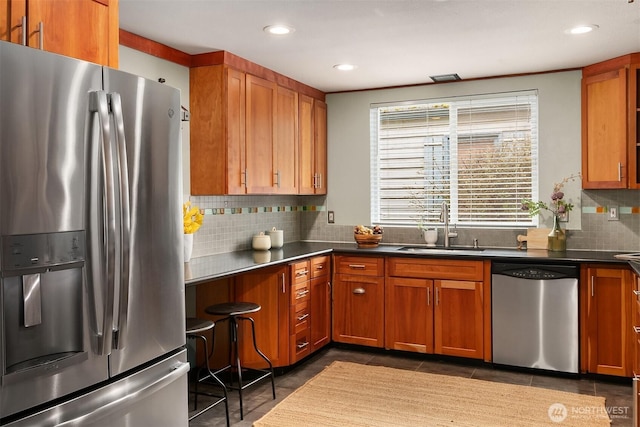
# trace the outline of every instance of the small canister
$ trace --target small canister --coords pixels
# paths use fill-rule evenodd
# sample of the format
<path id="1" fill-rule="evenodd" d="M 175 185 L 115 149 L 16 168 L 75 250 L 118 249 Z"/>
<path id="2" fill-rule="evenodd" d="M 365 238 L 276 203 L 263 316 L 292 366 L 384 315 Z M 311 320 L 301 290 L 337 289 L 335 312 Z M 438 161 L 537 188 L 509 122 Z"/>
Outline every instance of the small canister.
<path id="1" fill-rule="evenodd" d="M 252 241 L 252 246 L 254 250 L 260 250 L 265 251 L 270 249 L 271 247 L 271 239 L 269 235 L 265 235 L 262 231 L 260 234 L 256 235 L 253 236 Z"/>
<path id="2" fill-rule="evenodd" d="M 283 230 L 278 230 L 274 227 L 269 231 L 269 235 L 271 239 L 271 247 L 274 248 L 280 248 L 283 246 L 284 242 L 283 234 Z"/>

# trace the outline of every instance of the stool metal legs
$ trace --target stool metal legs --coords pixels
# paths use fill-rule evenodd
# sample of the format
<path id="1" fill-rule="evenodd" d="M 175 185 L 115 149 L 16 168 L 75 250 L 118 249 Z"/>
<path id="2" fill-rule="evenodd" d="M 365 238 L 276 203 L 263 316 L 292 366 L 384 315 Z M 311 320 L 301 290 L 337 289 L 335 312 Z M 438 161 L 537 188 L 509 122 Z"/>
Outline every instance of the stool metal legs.
<path id="1" fill-rule="evenodd" d="M 229 367 L 228 368 L 232 366 L 231 353 L 233 353 L 235 366 L 237 371 L 240 413 L 241 421 L 243 418 L 243 390 L 248 387 L 268 377 L 271 377 L 271 382 L 273 399 L 276 399 L 274 375 L 272 363 L 264 353 L 260 351 L 257 345 L 255 333 L 255 324 L 253 318 L 249 317 L 235 316 L 228 317 L 229 323 L 231 341 Z M 254 349 L 257 353 L 268 365 L 268 369 L 262 370 L 244 368 L 261 374 L 259 376 L 244 384 L 242 373 L 242 369 L 238 348 L 238 320 L 249 321 L 251 325 L 252 340 Z M 230 388 L 236 388 L 231 385 Z"/>
<path id="2" fill-rule="evenodd" d="M 187 334 L 187 338 L 189 338 L 202 341 L 203 347 L 203 354 L 205 362 L 205 366 L 199 366 L 196 372 L 194 390 L 192 393 L 194 394 L 194 411 L 197 410 L 197 405 L 198 395 L 205 395 L 217 398 L 216 400 L 200 411 L 189 417 L 189 421 L 202 414 L 220 403 L 224 402 L 227 427 L 230 425 L 228 403 L 227 389 L 224 383 L 211 371 L 209 363 L 209 358 L 213 352 L 215 341 L 215 330 L 212 328 L 212 341 L 211 352 L 208 351 L 208 343 L 207 339 L 204 335 L 191 333 Z M 213 380 L 214 384 L 222 388 L 223 396 L 218 396 L 208 393 L 198 391 L 198 384 L 209 379 Z M 203 370 L 205 371 L 205 376 L 200 376 Z"/>

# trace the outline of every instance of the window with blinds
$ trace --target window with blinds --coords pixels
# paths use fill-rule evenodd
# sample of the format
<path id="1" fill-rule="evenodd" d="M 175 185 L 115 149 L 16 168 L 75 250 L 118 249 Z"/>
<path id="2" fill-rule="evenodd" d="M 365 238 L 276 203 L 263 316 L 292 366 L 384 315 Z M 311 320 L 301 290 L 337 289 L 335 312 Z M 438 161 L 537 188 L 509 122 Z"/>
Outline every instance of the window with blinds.
<path id="1" fill-rule="evenodd" d="M 372 223 L 387 225 L 433 225 L 441 223 L 440 213 L 443 201 L 450 205 L 450 222 L 461 225 L 502 227 L 534 225 L 537 220 L 521 209 L 522 198 L 537 200 L 537 151 L 538 143 L 537 124 L 538 112 L 537 91 L 528 91 L 385 105 L 371 105 L 372 186 Z"/>

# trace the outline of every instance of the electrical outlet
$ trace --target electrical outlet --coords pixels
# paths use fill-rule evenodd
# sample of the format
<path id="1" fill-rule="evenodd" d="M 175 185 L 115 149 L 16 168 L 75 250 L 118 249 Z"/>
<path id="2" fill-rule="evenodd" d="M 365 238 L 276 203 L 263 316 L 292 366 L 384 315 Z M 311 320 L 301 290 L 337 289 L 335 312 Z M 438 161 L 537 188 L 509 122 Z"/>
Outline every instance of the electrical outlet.
<path id="1" fill-rule="evenodd" d="M 328 223 L 333 224 L 335 221 L 334 211 L 328 211 Z"/>
<path id="2" fill-rule="evenodd" d="M 618 221 L 619 219 L 619 210 L 618 206 L 610 206 L 608 209 L 608 220 L 611 221 Z"/>

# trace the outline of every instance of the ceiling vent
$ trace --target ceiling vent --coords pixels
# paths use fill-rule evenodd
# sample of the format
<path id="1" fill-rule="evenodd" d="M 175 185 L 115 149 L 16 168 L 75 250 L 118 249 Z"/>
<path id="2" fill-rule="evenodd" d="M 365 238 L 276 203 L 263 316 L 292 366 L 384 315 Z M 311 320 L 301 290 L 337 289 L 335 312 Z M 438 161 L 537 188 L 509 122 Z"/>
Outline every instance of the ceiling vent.
<path id="1" fill-rule="evenodd" d="M 461 80 L 460 76 L 456 73 L 452 74 L 446 74 L 442 75 L 430 76 L 430 77 L 433 81 L 434 82 L 438 83 L 443 82 L 448 82 L 457 81 Z"/>

